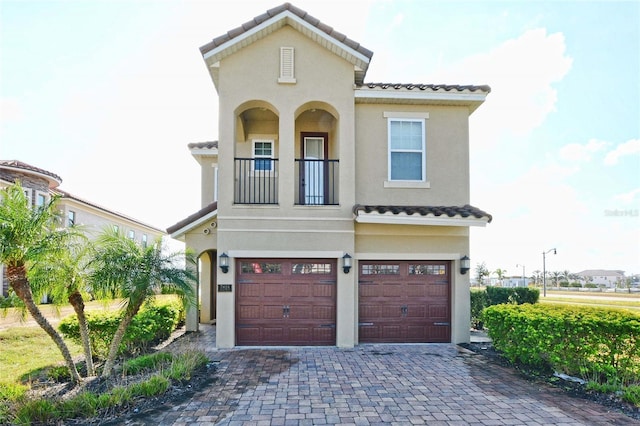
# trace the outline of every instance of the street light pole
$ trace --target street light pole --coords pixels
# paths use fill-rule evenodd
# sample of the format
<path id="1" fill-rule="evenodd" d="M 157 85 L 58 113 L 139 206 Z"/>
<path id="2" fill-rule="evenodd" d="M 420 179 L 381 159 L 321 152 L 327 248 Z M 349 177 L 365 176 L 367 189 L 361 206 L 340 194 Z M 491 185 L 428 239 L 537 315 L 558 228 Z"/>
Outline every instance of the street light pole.
<path id="1" fill-rule="evenodd" d="M 554 248 L 542 253 L 543 255 L 543 297 L 546 297 L 546 254 L 553 252 L 554 255 L 557 254 L 556 248 Z"/>
<path id="2" fill-rule="evenodd" d="M 521 265 L 517 264 L 516 267 L 522 267 L 522 277 L 523 287 L 528 287 L 526 286 L 525 277 L 525 265 Z"/>

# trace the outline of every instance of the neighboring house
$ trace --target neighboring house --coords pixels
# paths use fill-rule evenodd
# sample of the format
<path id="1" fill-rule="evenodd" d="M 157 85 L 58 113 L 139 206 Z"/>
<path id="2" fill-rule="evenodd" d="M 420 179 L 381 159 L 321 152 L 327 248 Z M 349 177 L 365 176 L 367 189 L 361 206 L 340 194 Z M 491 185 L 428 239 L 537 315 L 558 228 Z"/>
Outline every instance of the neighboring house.
<path id="1" fill-rule="evenodd" d="M 468 342 L 470 317 L 469 273 L 461 273 L 461 259 L 469 260 L 469 227 L 486 225 L 493 218 L 470 204 L 468 116 L 482 104 L 491 89 L 487 86 L 364 83 L 372 52 L 287 2 L 228 32 L 200 48 L 219 97 L 219 141 L 188 144 L 201 169 L 201 210 L 166 230 L 200 256 L 199 276 L 200 318 L 194 309 L 187 316 L 187 330 L 197 330 L 198 322 L 217 322 L 216 346 L 222 348 L 247 345 L 333 345 L 348 347 L 365 342 Z"/>
<path id="2" fill-rule="evenodd" d="M 82 225 L 84 231 L 90 238 L 97 236 L 106 226 L 115 226 L 127 236 L 143 244 L 151 243 L 165 235 L 164 231 L 117 212 L 112 211 L 91 202 L 84 200 L 58 188 L 62 181 L 60 177 L 53 173 L 16 160 L 0 160 L 0 189 L 19 181 L 33 206 L 42 205 L 54 194 L 60 197 L 56 205 L 63 218 L 64 226 Z M 3 265 L 0 265 L 0 276 L 2 295 L 7 296 L 8 286 Z"/>
<path id="3" fill-rule="evenodd" d="M 527 277 L 517 276 L 512 276 L 514 277 L 509 277 L 503 278 L 502 282 L 502 286 L 505 287 L 511 288 L 518 287 L 528 287 L 531 280 Z"/>
<path id="4" fill-rule="evenodd" d="M 584 270 L 576 274 L 582 279 L 584 283 L 590 283 L 595 284 L 599 286 L 605 286 L 611 288 L 616 286 L 619 282 L 625 281 L 624 271 L 618 270 Z"/>

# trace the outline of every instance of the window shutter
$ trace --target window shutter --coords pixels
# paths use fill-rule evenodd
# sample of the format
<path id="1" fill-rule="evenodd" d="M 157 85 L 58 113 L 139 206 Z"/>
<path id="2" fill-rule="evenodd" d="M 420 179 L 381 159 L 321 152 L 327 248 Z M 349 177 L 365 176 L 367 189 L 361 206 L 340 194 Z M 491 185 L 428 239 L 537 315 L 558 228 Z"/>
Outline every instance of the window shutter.
<path id="1" fill-rule="evenodd" d="M 278 80 L 279 83 L 296 83 L 294 71 L 294 47 L 280 47 L 280 76 Z"/>

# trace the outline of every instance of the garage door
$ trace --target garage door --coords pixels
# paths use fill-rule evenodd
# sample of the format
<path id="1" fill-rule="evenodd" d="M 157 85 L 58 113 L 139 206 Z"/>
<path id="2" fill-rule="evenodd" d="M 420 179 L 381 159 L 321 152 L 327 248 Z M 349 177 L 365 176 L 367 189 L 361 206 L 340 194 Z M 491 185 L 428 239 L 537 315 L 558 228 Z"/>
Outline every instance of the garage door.
<path id="1" fill-rule="evenodd" d="M 336 345 L 336 259 L 241 259 L 237 262 L 236 307 L 236 345 Z"/>
<path id="2" fill-rule="evenodd" d="M 425 261 L 379 262 L 359 261 L 359 341 L 372 343 L 451 342 L 450 290 L 450 262 L 436 261 Z"/>

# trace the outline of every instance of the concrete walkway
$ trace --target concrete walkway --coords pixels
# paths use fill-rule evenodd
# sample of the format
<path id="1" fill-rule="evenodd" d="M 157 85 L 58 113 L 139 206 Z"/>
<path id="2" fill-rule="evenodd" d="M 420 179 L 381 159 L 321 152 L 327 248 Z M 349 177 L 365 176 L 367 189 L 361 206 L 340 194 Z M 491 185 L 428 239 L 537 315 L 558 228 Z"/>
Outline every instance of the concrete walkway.
<path id="1" fill-rule="evenodd" d="M 215 326 L 201 325 L 201 332 L 183 337 L 170 346 L 174 349 L 199 347 L 217 364 L 216 381 L 198 391 L 184 403 L 158 410 L 127 421 L 128 425 L 369 425 L 395 424 L 462 425 L 631 425 L 640 423 L 620 413 L 608 412 L 606 407 L 580 399 L 570 397 L 556 389 L 524 380 L 511 370 L 489 363 L 482 357 L 453 345 L 443 344 L 395 345 L 360 345 L 353 349 L 340 349 L 332 347 L 215 350 Z"/>

